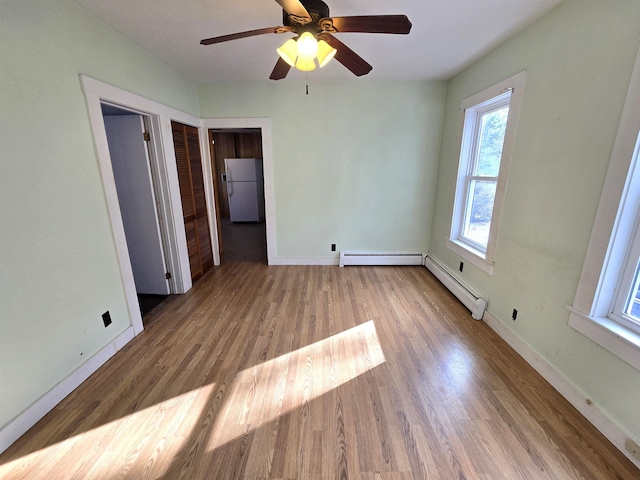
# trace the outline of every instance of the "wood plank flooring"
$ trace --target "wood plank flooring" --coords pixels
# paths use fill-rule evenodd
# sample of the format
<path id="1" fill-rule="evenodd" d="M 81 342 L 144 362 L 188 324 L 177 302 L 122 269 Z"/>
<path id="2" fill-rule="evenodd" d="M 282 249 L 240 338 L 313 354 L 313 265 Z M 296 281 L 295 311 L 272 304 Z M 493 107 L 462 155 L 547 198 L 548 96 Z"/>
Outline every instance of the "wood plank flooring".
<path id="1" fill-rule="evenodd" d="M 146 317 L 146 329 L 0 457 L 0 479 L 358 479 L 367 480 L 450 479 L 640 479 L 640 472 L 487 326 L 477 321 L 422 267 L 371 267 L 271 266 L 249 263 L 228 263 L 205 274 L 188 294 L 170 297 Z"/>

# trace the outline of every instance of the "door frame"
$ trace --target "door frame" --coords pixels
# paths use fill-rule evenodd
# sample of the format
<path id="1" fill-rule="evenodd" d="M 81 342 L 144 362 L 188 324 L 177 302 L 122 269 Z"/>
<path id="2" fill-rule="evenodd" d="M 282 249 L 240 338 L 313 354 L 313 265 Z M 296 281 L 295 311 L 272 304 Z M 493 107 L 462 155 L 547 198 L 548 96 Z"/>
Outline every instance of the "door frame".
<path id="1" fill-rule="evenodd" d="M 202 152 L 208 157 L 204 167 L 206 182 L 204 186 L 210 190 L 207 196 L 207 205 L 210 216 L 210 223 L 212 235 L 215 233 L 214 251 L 217 255 L 217 264 L 219 264 L 219 233 L 215 214 L 218 210 L 217 205 L 217 198 L 213 189 L 213 182 L 209 130 L 216 130 L 259 129 L 261 133 L 263 159 L 263 169 L 267 255 L 267 264 L 274 265 L 276 258 L 275 225 L 275 201 L 273 184 L 273 159 L 271 145 L 272 132 L 271 127 L 271 120 L 267 118 L 209 118 L 201 120 L 201 125 L 205 128 L 207 145 Z"/>
<path id="2" fill-rule="evenodd" d="M 84 75 L 80 75 L 81 88 L 85 96 L 93 138 L 103 186 L 106 204 L 116 248 L 116 253 L 120 269 L 130 321 L 136 336 L 142 331 L 143 327 L 131 265 L 117 195 L 102 112 L 101 104 L 106 103 L 138 113 L 148 118 L 151 138 L 149 144 L 150 158 L 159 180 L 155 186 L 159 202 L 158 209 L 160 226 L 166 248 L 167 269 L 171 272 L 170 287 L 171 293 L 184 293 L 192 287 L 185 230 L 182 221 L 182 209 L 171 129 L 172 120 L 199 128 L 200 141 L 207 133 L 200 125 L 200 119 L 180 111 L 118 88 Z"/>

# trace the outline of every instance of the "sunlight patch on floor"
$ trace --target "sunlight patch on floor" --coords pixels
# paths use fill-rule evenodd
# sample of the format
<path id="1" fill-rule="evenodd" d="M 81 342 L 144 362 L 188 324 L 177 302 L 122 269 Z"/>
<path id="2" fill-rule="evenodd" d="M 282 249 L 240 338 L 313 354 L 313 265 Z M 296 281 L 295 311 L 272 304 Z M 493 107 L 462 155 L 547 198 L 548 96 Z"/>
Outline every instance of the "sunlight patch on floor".
<path id="1" fill-rule="evenodd" d="M 295 409 L 348 382 L 379 365 L 386 362 L 373 321 L 370 321 L 310 345 L 247 369 L 237 374 L 215 421 L 209 440 L 208 452 Z"/>
<path id="2" fill-rule="evenodd" d="M 0 478 L 40 480 L 55 478 L 64 470 L 65 478 L 161 478 L 167 473 L 184 448 L 188 448 L 196 435 L 208 438 L 207 452 L 262 426 L 344 384 L 386 361 L 372 320 L 360 325 L 289 353 L 239 372 L 235 377 L 217 413 L 215 383 L 203 386 L 56 443 L 0 466 Z M 209 432 L 207 422 L 202 423 L 205 416 L 216 418 Z M 71 469 L 63 470 L 66 459 L 70 460 Z"/>
<path id="3" fill-rule="evenodd" d="M 136 476 L 135 470 L 153 470 L 153 478 L 161 477 L 169 468 L 174 457 L 191 437 L 192 431 L 201 417 L 200 413 L 206 408 L 215 384 L 210 384 L 159 403 L 152 406 L 54 444 L 0 466 L 0 479 L 27 479 L 34 480 L 60 478 L 61 467 L 67 457 L 72 458 L 83 452 L 84 462 L 80 465 L 73 461 L 74 469 L 64 471 L 65 478 L 116 478 L 125 474 Z M 161 451 L 162 455 L 156 455 L 156 451 Z"/>
<path id="4" fill-rule="evenodd" d="M 472 384 L 474 378 L 473 373 L 475 369 L 475 362 L 473 358 L 463 346 L 455 345 L 451 345 L 449 353 L 446 358 L 446 362 L 445 366 L 446 376 L 450 386 L 458 393 L 464 393 Z"/>

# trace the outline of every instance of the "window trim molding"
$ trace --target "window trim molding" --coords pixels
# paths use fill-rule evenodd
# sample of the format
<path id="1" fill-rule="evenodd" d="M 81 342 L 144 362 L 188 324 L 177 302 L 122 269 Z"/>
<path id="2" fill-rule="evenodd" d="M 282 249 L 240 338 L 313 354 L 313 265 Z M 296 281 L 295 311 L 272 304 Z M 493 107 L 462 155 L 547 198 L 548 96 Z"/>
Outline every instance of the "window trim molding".
<path id="1" fill-rule="evenodd" d="M 498 235 L 505 203 L 507 181 L 514 149 L 517 126 L 526 80 L 526 71 L 522 71 L 462 101 L 461 106 L 463 113 L 463 128 L 454 200 L 449 235 L 446 244 L 448 248 L 489 275 L 493 274 Z M 509 111 L 501 160 L 496 187 L 496 191 L 487 247 L 485 252 L 480 251 L 459 240 L 460 234 L 461 216 L 464 216 L 464 207 L 462 203 L 466 196 L 459 193 L 464 191 L 468 162 L 461 168 L 463 156 L 467 154 L 467 148 L 469 132 L 465 132 L 466 116 L 467 109 L 471 108 L 501 95 L 511 89 L 511 95 L 509 103 Z"/>
<path id="2" fill-rule="evenodd" d="M 635 64 L 629 85 L 601 196 L 573 303 L 570 307 L 569 325 L 640 371 L 640 334 L 608 318 L 631 236 L 635 227 L 638 202 L 627 201 L 630 182 L 640 174 L 640 164 L 632 165 L 640 133 L 640 58 L 640 48 L 635 58 Z"/>
<path id="3" fill-rule="evenodd" d="M 474 249 L 469 245 L 456 240 L 452 240 L 451 238 L 446 238 L 446 244 L 448 248 L 462 258 L 486 273 L 492 276 L 494 269 L 494 263 L 486 260 L 483 252 Z"/>

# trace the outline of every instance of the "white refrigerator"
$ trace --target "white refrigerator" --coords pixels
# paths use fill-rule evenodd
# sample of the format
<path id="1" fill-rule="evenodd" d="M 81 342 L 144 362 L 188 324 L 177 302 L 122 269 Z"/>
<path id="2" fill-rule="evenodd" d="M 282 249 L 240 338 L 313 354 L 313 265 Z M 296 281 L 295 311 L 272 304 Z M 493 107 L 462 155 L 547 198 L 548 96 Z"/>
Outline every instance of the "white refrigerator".
<path id="1" fill-rule="evenodd" d="M 262 167 L 262 160 L 253 158 L 227 158 L 225 161 L 225 169 L 230 217 L 230 222 L 264 222 L 264 187 Z"/>

